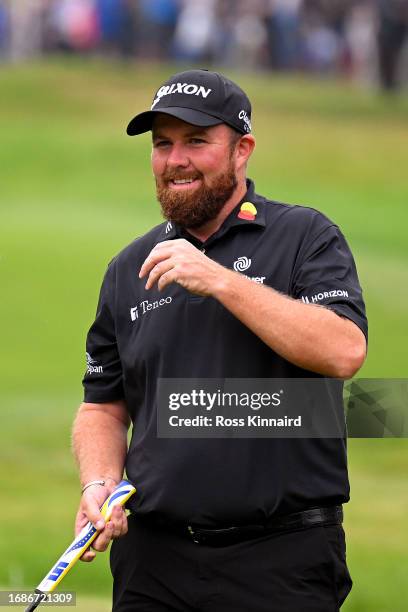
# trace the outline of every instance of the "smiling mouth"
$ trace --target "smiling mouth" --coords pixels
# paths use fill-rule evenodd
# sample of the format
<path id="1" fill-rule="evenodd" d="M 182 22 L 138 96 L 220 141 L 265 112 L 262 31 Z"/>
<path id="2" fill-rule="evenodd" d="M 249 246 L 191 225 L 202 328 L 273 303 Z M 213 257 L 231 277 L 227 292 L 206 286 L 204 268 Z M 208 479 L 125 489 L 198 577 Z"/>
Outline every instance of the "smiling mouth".
<path id="1" fill-rule="evenodd" d="M 196 179 L 191 178 L 189 179 L 174 179 L 172 182 L 175 184 L 182 184 L 191 183 Z"/>
<path id="2" fill-rule="evenodd" d="M 175 188 L 187 188 L 197 182 L 198 182 L 198 178 L 188 178 L 186 179 L 173 179 L 168 182 L 169 186 Z"/>

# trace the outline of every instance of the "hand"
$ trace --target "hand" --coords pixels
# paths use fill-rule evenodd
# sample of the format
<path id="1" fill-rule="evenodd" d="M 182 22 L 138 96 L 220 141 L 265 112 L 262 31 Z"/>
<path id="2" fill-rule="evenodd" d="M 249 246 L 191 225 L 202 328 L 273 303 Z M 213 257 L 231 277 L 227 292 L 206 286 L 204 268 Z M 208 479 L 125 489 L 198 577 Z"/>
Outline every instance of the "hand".
<path id="1" fill-rule="evenodd" d="M 148 276 L 145 288 L 150 290 L 157 281 L 157 288 L 161 291 L 174 281 L 192 293 L 204 296 L 214 295 L 217 286 L 229 271 L 219 264 L 213 261 L 185 239 L 175 239 L 157 244 L 152 250 L 144 262 L 139 273 L 139 279 Z"/>
<path id="2" fill-rule="evenodd" d="M 128 529 L 126 513 L 121 506 L 114 506 L 110 520 L 106 524 L 104 519 L 100 512 L 99 508 L 114 489 L 114 485 L 110 486 L 93 486 L 89 488 L 83 493 L 80 504 L 75 523 L 75 534 L 77 535 L 84 526 L 90 521 L 100 533 L 95 539 L 89 549 L 84 552 L 80 559 L 86 562 L 93 561 L 96 555 L 95 551 L 101 552 L 106 550 L 111 540 L 122 536 L 126 534 Z"/>

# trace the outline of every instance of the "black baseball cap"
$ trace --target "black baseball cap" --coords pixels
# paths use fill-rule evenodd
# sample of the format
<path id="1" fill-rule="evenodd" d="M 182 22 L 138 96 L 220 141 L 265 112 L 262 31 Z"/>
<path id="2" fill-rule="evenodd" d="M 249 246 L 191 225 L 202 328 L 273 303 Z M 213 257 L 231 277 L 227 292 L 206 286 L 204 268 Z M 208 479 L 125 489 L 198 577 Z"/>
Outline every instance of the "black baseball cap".
<path id="1" fill-rule="evenodd" d="M 127 134 L 131 136 L 140 134 L 151 130 L 154 117 L 159 113 L 168 114 L 193 125 L 206 127 L 224 123 L 243 134 L 251 133 L 251 104 L 245 92 L 235 83 L 221 74 L 203 69 L 196 69 L 175 74 L 162 85 L 156 93 L 150 110 L 140 113 L 132 119 L 127 127 Z"/>

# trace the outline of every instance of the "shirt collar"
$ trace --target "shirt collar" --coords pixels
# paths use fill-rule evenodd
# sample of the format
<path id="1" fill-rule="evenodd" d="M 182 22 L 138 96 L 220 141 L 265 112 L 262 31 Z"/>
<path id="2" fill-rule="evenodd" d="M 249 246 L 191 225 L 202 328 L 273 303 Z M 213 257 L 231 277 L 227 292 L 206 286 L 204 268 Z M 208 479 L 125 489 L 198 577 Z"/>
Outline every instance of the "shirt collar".
<path id="1" fill-rule="evenodd" d="M 207 240 L 210 241 L 219 237 L 227 232 L 231 227 L 251 226 L 266 227 L 265 212 L 265 201 L 255 193 L 255 187 L 254 182 L 250 179 L 246 179 L 247 190 L 245 195 L 224 221 L 220 228 Z M 192 238 L 185 229 L 171 221 L 167 221 L 164 225 L 158 241 L 168 240 L 176 238 Z"/>

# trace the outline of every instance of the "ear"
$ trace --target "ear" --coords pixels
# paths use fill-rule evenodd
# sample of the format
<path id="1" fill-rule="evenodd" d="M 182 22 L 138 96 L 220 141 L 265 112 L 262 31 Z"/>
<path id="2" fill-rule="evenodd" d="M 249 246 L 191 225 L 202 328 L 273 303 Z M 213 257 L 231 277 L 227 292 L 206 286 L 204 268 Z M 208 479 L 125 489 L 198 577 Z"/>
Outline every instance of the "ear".
<path id="1" fill-rule="evenodd" d="M 235 157 L 236 155 L 237 169 L 245 167 L 255 147 L 255 139 L 251 134 L 246 134 L 241 137 L 236 146 Z"/>

